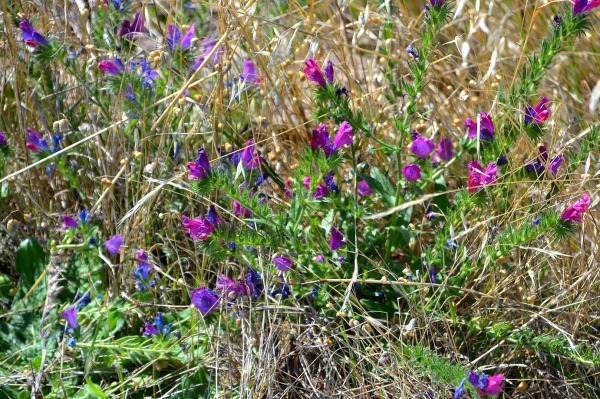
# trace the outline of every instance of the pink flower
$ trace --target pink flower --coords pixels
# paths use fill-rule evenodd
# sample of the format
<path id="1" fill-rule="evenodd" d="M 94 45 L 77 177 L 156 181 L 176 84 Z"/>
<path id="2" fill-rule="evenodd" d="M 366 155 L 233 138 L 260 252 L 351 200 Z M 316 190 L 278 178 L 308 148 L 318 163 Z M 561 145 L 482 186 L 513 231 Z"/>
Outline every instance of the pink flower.
<path id="1" fill-rule="evenodd" d="M 493 140 L 494 136 L 494 126 L 490 116 L 485 112 L 480 113 L 480 126 L 479 135 L 482 140 Z M 477 122 L 469 117 L 468 117 L 464 124 L 468 129 L 468 137 L 471 139 L 475 139 L 477 136 Z"/>
<path id="2" fill-rule="evenodd" d="M 345 120 L 339 127 L 331 145 L 331 153 L 336 151 L 343 146 L 346 145 L 352 144 L 353 138 L 351 135 L 353 129 L 351 125 Z"/>
<path id="3" fill-rule="evenodd" d="M 402 168 L 402 173 L 408 182 L 418 181 L 421 177 L 421 170 L 419 166 L 415 164 L 410 164 Z"/>
<path id="4" fill-rule="evenodd" d="M 303 71 L 309 81 L 316 82 L 317 86 L 322 87 L 326 86 L 325 76 L 314 58 L 305 60 L 305 67 Z"/>
<path id="5" fill-rule="evenodd" d="M 121 73 L 121 69 L 117 66 L 117 64 L 112 61 L 108 60 L 105 60 L 98 63 L 98 68 L 103 72 L 106 74 L 112 75 L 116 75 Z"/>
<path id="6" fill-rule="evenodd" d="M 588 193 L 583 193 L 580 199 L 578 200 L 562 212 L 561 219 L 568 221 L 574 221 L 580 223 L 582 223 L 581 215 L 587 211 L 591 203 Z"/>
<path id="7" fill-rule="evenodd" d="M 488 377 L 485 373 L 481 373 L 481 376 L 477 375 L 474 371 L 470 371 L 468 380 L 471 384 L 478 389 L 478 393 L 481 395 L 496 395 L 500 393 L 502 384 L 504 377 L 501 373 L 494 376 Z"/>
<path id="8" fill-rule="evenodd" d="M 469 190 L 469 194 L 473 192 L 477 189 L 489 185 L 494 185 L 496 181 L 496 176 L 498 169 L 496 165 L 492 162 L 489 163 L 487 168 L 484 170 L 480 163 L 477 161 L 472 161 L 468 165 L 470 172 L 468 184 Z"/>
<path id="9" fill-rule="evenodd" d="M 357 186 L 357 192 L 360 197 L 368 195 L 373 194 L 373 191 L 369 186 L 366 180 L 362 180 L 364 181 L 359 182 Z"/>
<path id="10" fill-rule="evenodd" d="M 410 152 L 419 158 L 424 159 L 428 157 L 435 148 L 434 142 L 428 139 L 424 138 L 417 134 L 417 138 L 413 140 L 413 141 L 410 147 Z"/>
<path id="11" fill-rule="evenodd" d="M 186 215 L 182 215 L 183 220 L 182 224 L 187 231 L 191 238 L 195 241 L 201 240 L 204 241 L 208 239 L 211 233 L 215 231 L 213 224 L 207 219 L 201 217 L 197 217 L 193 219 L 189 219 Z"/>
<path id="12" fill-rule="evenodd" d="M 548 108 L 548 104 L 550 100 L 546 97 L 542 97 L 538 103 L 533 107 L 527 104 L 526 108 L 524 122 L 526 124 L 533 122 L 536 124 L 539 124 L 547 120 L 550 115 L 552 111 Z"/>
<path id="13" fill-rule="evenodd" d="M 573 15 L 577 15 L 581 13 L 589 11 L 594 8 L 600 5 L 600 0 L 572 0 L 572 5 Z"/>

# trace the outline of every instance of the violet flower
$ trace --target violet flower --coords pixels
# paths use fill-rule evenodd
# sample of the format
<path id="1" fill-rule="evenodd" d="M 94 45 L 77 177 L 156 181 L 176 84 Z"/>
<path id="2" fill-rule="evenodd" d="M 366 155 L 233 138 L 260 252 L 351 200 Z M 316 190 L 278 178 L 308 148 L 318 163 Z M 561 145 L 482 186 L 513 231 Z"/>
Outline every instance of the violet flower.
<path id="1" fill-rule="evenodd" d="M 339 192 L 339 187 L 335 184 L 334 179 L 334 172 L 332 171 L 327 174 L 323 176 L 323 181 L 325 184 L 328 190 L 335 193 Z"/>
<path id="2" fill-rule="evenodd" d="M 21 37 L 25 40 L 26 44 L 32 47 L 44 46 L 43 47 L 49 46 L 49 42 L 39 33 L 32 27 L 28 19 L 26 18 L 20 22 L 19 27 L 22 32 Z"/>
<path id="3" fill-rule="evenodd" d="M 493 140 L 494 136 L 494 126 L 491 118 L 487 112 L 481 112 L 480 115 L 480 126 L 479 135 L 482 140 Z M 477 136 L 477 122 L 469 117 L 468 117 L 464 124 L 468 129 L 468 137 L 471 139 L 475 139 Z"/>
<path id="4" fill-rule="evenodd" d="M 188 162 L 187 166 L 189 170 L 188 179 L 193 180 L 203 180 L 207 178 L 210 172 L 210 163 L 208 157 L 204 148 L 198 149 L 198 158 L 193 162 Z"/>
<path id="5" fill-rule="evenodd" d="M 79 227 L 78 226 L 78 224 L 77 220 L 69 216 L 64 215 L 62 216 L 63 222 L 61 226 L 62 229 L 75 228 Z"/>
<path id="6" fill-rule="evenodd" d="M 591 202 L 588 193 L 583 193 L 580 199 L 579 199 L 562 212 L 561 219 L 567 221 L 574 221 L 580 223 L 582 223 L 581 215 L 588 211 Z"/>
<path id="7" fill-rule="evenodd" d="M 240 74 L 240 79 L 247 85 L 252 85 L 256 86 L 263 82 L 263 78 L 258 75 L 256 68 L 253 61 L 244 59 L 243 64 L 243 71 L 241 75 Z"/>
<path id="8" fill-rule="evenodd" d="M 275 256 L 273 259 L 273 263 L 278 270 L 281 271 L 285 272 L 290 270 L 293 266 L 293 262 L 290 258 L 282 256 Z"/>
<path id="9" fill-rule="evenodd" d="M 169 24 L 167 37 L 166 38 L 168 48 L 171 53 L 178 49 L 179 46 L 182 50 L 186 50 L 191 46 L 191 42 L 195 35 L 194 31 L 195 29 L 194 25 L 191 24 L 187 33 L 181 39 L 181 33 L 178 27 L 173 24 Z"/>
<path id="10" fill-rule="evenodd" d="M 534 172 L 540 173 L 544 172 L 546 163 L 548 162 L 548 156 L 547 147 L 541 144 L 538 148 L 539 153 L 537 159 L 532 162 L 531 161 L 527 162 L 526 167 L 529 172 Z M 549 169 L 553 176 L 556 176 L 559 168 L 562 162 L 562 156 L 560 155 L 553 158 L 548 165 L 548 169 Z"/>
<path id="11" fill-rule="evenodd" d="M 232 200 L 232 204 L 233 212 L 236 216 L 242 216 L 247 218 L 252 216 L 252 213 L 250 209 L 246 208 L 243 207 L 238 201 L 234 200 Z"/>
<path id="12" fill-rule="evenodd" d="M 322 87 L 326 86 L 325 76 L 324 75 L 317 62 L 314 58 L 305 60 L 305 67 L 303 71 L 309 81 L 316 82 L 317 86 Z"/>
<path id="13" fill-rule="evenodd" d="M 406 179 L 409 182 L 418 181 L 421 177 L 421 170 L 419 166 L 415 164 L 410 164 L 402 168 L 402 174 Z"/>
<path id="14" fill-rule="evenodd" d="M 322 183 L 318 183 L 318 184 L 312 197 L 313 200 L 319 199 L 324 197 L 328 195 L 329 194 L 329 190 L 326 185 Z"/>
<path id="15" fill-rule="evenodd" d="M 591 10 L 596 7 L 600 5 L 600 0 L 571 0 L 572 2 L 572 7 L 573 15 L 577 15 Z"/>
<path id="16" fill-rule="evenodd" d="M 70 307 L 70 308 L 61 312 L 61 317 L 66 320 L 68 324 L 71 329 L 76 330 L 77 328 L 77 317 L 79 310 L 75 307 Z"/>
<path id="17" fill-rule="evenodd" d="M 143 18 L 141 13 L 136 13 L 133 22 L 127 21 L 129 20 L 124 20 L 121 26 L 119 34 L 120 37 L 126 37 L 131 36 L 135 33 L 145 33 L 145 26 Z"/>
<path id="18" fill-rule="evenodd" d="M 124 242 L 122 236 L 117 234 L 108 240 L 104 242 L 104 245 L 108 251 L 111 255 L 115 256 L 118 254 L 120 249 Z"/>
<path id="19" fill-rule="evenodd" d="M 368 195 L 373 194 L 374 191 L 370 188 L 367 181 L 363 180 L 364 181 L 359 182 L 357 186 L 357 192 L 360 197 L 362 197 Z"/>
<path id="20" fill-rule="evenodd" d="M 245 166 L 249 169 L 254 169 L 260 166 L 261 162 L 261 159 L 256 153 L 253 140 L 249 140 L 244 148 L 241 153 L 240 158 Z"/>
<path id="21" fill-rule="evenodd" d="M 352 144 L 353 138 L 351 135 L 353 129 L 351 125 L 345 120 L 339 127 L 337 132 L 334 138 L 332 143 L 330 144 L 331 148 L 331 153 L 336 151 L 343 146 Z"/>
<path id="22" fill-rule="evenodd" d="M 147 321 L 144 325 L 144 331 L 142 335 L 142 336 L 147 337 L 154 335 L 159 336 L 160 334 L 157 328 L 152 324 L 148 322 Z"/>
<path id="23" fill-rule="evenodd" d="M 464 385 L 467 380 L 467 378 L 463 378 L 459 385 L 455 388 L 453 399 L 459 399 L 465 395 Z"/>
<path id="24" fill-rule="evenodd" d="M 469 193 L 473 192 L 477 189 L 486 186 L 490 185 L 494 185 L 496 181 L 496 176 L 498 169 L 496 165 L 492 162 L 490 162 L 485 170 L 478 161 L 471 161 L 468 165 L 470 172 L 468 184 Z"/>
<path id="25" fill-rule="evenodd" d="M 203 316 L 207 315 L 217 308 L 220 297 L 213 291 L 205 287 L 200 287 L 202 288 L 195 289 L 190 292 L 190 298 L 193 305 L 198 308 L 200 312 Z"/>
<path id="26" fill-rule="evenodd" d="M 0 147 L 3 147 L 7 145 L 8 143 L 6 137 L 6 133 L 4 132 L 0 132 Z"/>
<path id="27" fill-rule="evenodd" d="M 430 0 L 431 5 L 434 6 L 442 6 L 440 5 L 444 4 L 445 0 Z"/>
<path id="28" fill-rule="evenodd" d="M 331 236 L 329 246 L 331 251 L 334 251 L 346 245 L 343 234 L 336 229 L 338 228 L 332 227 L 330 231 Z"/>
<path id="29" fill-rule="evenodd" d="M 142 59 L 140 63 L 141 67 L 141 75 L 143 79 L 143 85 L 144 87 L 153 89 L 154 87 L 154 82 L 158 77 L 158 72 L 155 70 L 151 69 L 149 65 L 147 64 L 146 59 Z"/>
<path id="30" fill-rule="evenodd" d="M 484 372 L 479 376 L 474 371 L 470 371 L 469 375 L 468 380 L 473 386 L 477 388 L 480 395 L 496 395 L 500 393 L 502 384 L 504 377 L 501 373 L 494 376 L 487 376 Z"/>
<path id="31" fill-rule="evenodd" d="M 204 38 L 202 40 L 200 48 L 202 55 L 196 62 L 193 67 L 194 71 L 198 69 L 204 61 L 205 59 L 215 46 L 217 44 L 217 40 L 213 38 Z M 211 61 L 214 64 L 218 64 L 224 52 L 223 47 L 219 47 L 212 56 Z"/>
<path id="32" fill-rule="evenodd" d="M 452 143 L 451 139 L 445 138 L 439 141 L 437 150 L 432 156 L 432 162 L 435 166 L 443 161 L 448 161 L 453 158 Z"/>
<path id="33" fill-rule="evenodd" d="M 98 67 L 103 73 L 111 75 L 117 75 L 121 73 L 122 69 L 120 69 L 118 65 L 114 62 L 110 60 L 105 60 L 98 63 Z"/>
<path id="34" fill-rule="evenodd" d="M 428 157 L 431 152 L 433 152 L 435 148 L 435 143 L 428 139 L 424 138 L 417 133 L 417 138 L 412 141 L 410 148 L 410 152 L 419 158 L 424 159 Z"/>
<path id="35" fill-rule="evenodd" d="M 28 127 L 26 132 L 28 132 L 27 137 L 28 142 L 26 143 L 26 147 L 30 150 L 35 153 L 42 151 L 40 150 L 46 151 L 50 151 L 50 148 L 47 143 L 37 132 L 32 129 Z"/>
<path id="36" fill-rule="evenodd" d="M 330 142 L 330 137 L 327 125 L 323 123 L 318 125 L 317 129 L 313 130 L 311 138 L 311 149 L 315 150 L 322 148 L 328 157 L 331 149 L 329 148 Z"/>
<path id="37" fill-rule="evenodd" d="M 334 72 L 333 65 L 331 61 L 328 61 L 324 71 L 326 76 L 329 83 L 332 84 L 334 79 Z"/>
<path id="38" fill-rule="evenodd" d="M 524 123 L 527 124 L 531 123 L 540 124 L 548 119 L 552 111 L 548 108 L 548 104 L 550 100 L 546 97 L 542 97 L 537 104 L 533 107 L 527 104 L 525 114 Z"/>
<path id="39" fill-rule="evenodd" d="M 188 233 L 193 240 L 196 241 L 200 240 L 204 241 L 209 239 L 211 233 L 215 231 L 213 224 L 207 219 L 205 219 L 199 216 L 193 219 L 189 219 L 186 215 L 182 215 L 183 221 L 182 223 L 184 228 Z"/>

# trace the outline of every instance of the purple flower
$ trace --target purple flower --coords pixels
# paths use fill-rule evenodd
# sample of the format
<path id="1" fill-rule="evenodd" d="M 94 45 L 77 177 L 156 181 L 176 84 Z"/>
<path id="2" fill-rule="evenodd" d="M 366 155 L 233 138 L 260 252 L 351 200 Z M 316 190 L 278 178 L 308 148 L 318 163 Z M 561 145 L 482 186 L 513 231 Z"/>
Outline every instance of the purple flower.
<path id="1" fill-rule="evenodd" d="M 504 153 L 500 155 L 500 156 L 497 160 L 497 166 L 501 166 L 507 164 L 508 162 L 507 157 L 505 153 Z"/>
<path id="2" fill-rule="evenodd" d="M 133 22 L 127 20 L 123 21 L 119 34 L 120 37 L 129 36 L 135 33 L 145 33 L 145 28 L 144 21 L 141 13 L 136 13 Z"/>
<path id="3" fill-rule="evenodd" d="M 330 142 L 330 137 L 327 125 L 322 123 L 316 128 L 318 129 L 313 130 L 311 138 L 311 149 L 316 150 L 319 148 L 323 149 L 328 157 L 331 149 L 329 148 Z"/>
<path id="4" fill-rule="evenodd" d="M 554 157 L 548 166 L 548 168 L 552 174 L 553 176 L 557 176 L 558 170 L 562 162 L 563 156 L 561 155 L 557 155 L 559 156 Z"/>
<path id="5" fill-rule="evenodd" d="M 596 7 L 600 5 L 600 0 L 572 0 L 572 10 L 574 15 L 577 15 L 581 13 L 589 11 Z"/>
<path id="6" fill-rule="evenodd" d="M 213 225 L 214 226 L 218 226 L 223 224 L 224 223 L 222 219 L 218 217 L 215 206 L 214 205 L 210 205 L 209 209 L 206 215 L 205 214 L 206 219 L 210 221 Z"/>
<path id="7" fill-rule="evenodd" d="M 119 252 L 120 249 L 123 244 L 123 237 L 119 234 L 115 235 L 110 239 L 104 242 L 104 245 L 108 251 L 111 255 L 116 256 Z"/>
<path id="8" fill-rule="evenodd" d="M 494 126 L 490 116 L 485 112 L 480 113 L 480 126 L 479 135 L 482 140 L 493 140 L 494 136 Z M 468 136 L 471 140 L 477 137 L 477 122 L 468 117 L 464 124 L 468 129 Z"/>
<path id="9" fill-rule="evenodd" d="M 432 159 L 432 163 L 435 165 L 443 161 L 449 161 L 453 156 L 452 146 L 452 142 L 449 138 L 444 138 L 439 142 L 437 151 L 433 154 Z"/>
<path id="10" fill-rule="evenodd" d="M 247 208 L 244 208 L 238 201 L 234 200 L 232 200 L 232 205 L 233 211 L 236 216 L 250 217 L 252 214 L 251 210 Z"/>
<path id="11" fill-rule="evenodd" d="M 79 310 L 75 307 L 70 308 L 61 312 L 61 317 L 66 320 L 68 324 L 71 329 L 76 330 L 77 328 L 77 315 Z"/>
<path id="12" fill-rule="evenodd" d="M 215 46 L 217 42 L 217 40 L 213 38 L 203 38 L 201 44 L 201 49 L 202 55 L 196 62 L 193 67 L 193 70 L 197 70 L 204 61 L 205 59 Z M 213 64 L 218 64 L 224 52 L 223 46 L 218 48 L 213 55 L 211 60 Z"/>
<path id="13" fill-rule="evenodd" d="M 166 36 L 167 45 L 169 49 L 170 52 L 173 52 L 176 46 L 179 44 L 181 35 L 179 28 L 174 24 L 169 24 L 167 38 Z"/>
<path id="14" fill-rule="evenodd" d="M 194 24 L 191 24 L 188 31 L 183 37 L 181 41 L 181 48 L 184 50 L 191 46 L 192 39 L 195 37 L 195 28 Z"/>
<path id="15" fill-rule="evenodd" d="M 216 230 L 213 225 L 208 219 L 204 219 L 199 216 L 193 219 L 189 219 L 186 215 L 182 215 L 183 220 L 182 224 L 187 231 L 191 238 L 195 241 L 201 240 L 203 241 L 208 240 L 210 234 Z"/>
<path id="16" fill-rule="evenodd" d="M 410 148 L 410 152 L 419 158 L 424 159 L 428 157 L 431 152 L 433 152 L 435 148 L 435 143 L 428 139 L 422 137 L 419 135 L 411 144 Z"/>
<path id="17" fill-rule="evenodd" d="M 574 221 L 580 223 L 582 223 L 581 215 L 585 213 L 588 209 L 591 203 L 588 193 L 583 193 L 581 198 L 564 210 L 561 215 L 561 219 L 568 221 Z"/>
<path id="18" fill-rule="evenodd" d="M 331 61 L 328 61 L 324 71 L 328 81 L 330 84 L 333 83 L 334 77 L 334 72 L 333 65 Z"/>
<path id="19" fill-rule="evenodd" d="M 548 109 L 548 104 L 550 100 L 546 97 L 542 97 L 537 104 L 533 108 L 529 105 L 526 106 L 525 116 L 524 121 L 525 124 L 533 123 L 538 124 L 542 123 L 547 120 L 551 113 L 551 109 Z"/>
<path id="20" fill-rule="evenodd" d="M 468 379 L 464 378 L 463 379 L 460 383 L 455 389 L 455 393 L 454 394 L 453 399 L 459 399 L 465 395 L 464 385 L 467 380 Z"/>
<path id="21" fill-rule="evenodd" d="M 241 153 L 240 157 L 244 165 L 249 169 L 254 169 L 260 166 L 261 162 L 261 157 L 257 156 L 255 151 L 253 139 L 247 142 L 246 146 Z"/>
<path id="22" fill-rule="evenodd" d="M 537 148 L 539 153 L 537 159 L 532 162 L 531 161 L 527 162 L 526 167 L 529 172 L 534 172 L 541 173 L 545 170 L 545 166 L 548 161 L 548 154 L 546 146 L 541 145 Z M 553 176 L 556 176 L 559 168 L 562 162 L 562 156 L 560 155 L 553 158 L 548 165 L 548 169 L 549 169 Z"/>
<path id="23" fill-rule="evenodd" d="M 109 60 L 105 60 L 98 63 L 98 68 L 103 72 L 106 74 L 113 75 L 117 75 L 121 73 L 121 69 L 115 63 L 115 62 Z"/>
<path id="24" fill-rule="evenodd" d="M 149 65 L 147 64 L 146 59 L 142 59 L 140 63 L 141 67 L 141 75 L 143 79 L 143 86 L 147 88 L 154 88 L 154 81 L 158 78 L 158 74 L 156 70 L 151 69 Z"/>
<path id="25" fill-rule="evenodd" d="M 474 192 L 477 189 L 489 185 L 494 185 L 496 181 L 496 176 L 498 169 L 496 165 L 492 162 L 489 163 L 487 168 L 484 170 L 480 163 L 477 161 L 471 161 L 468 165 L 470 172 L 468 184 L 469 192 L 470 193 Z"/>
<path id="26" fill-rule="evenodd" d="M 319 263 L 323 263 L 325 259 L 324 256 L 320 254 L 321 255 L 318 255 L 314 258 L 315 262 Z"/>
<path id="27" fill-rule="evenodd" d="M 370 188 L 366 180 L 362 180 L 364 181 L 359 182 L 357 186 L 357 192 L 360 197 L 368 195 L 373 194 L 374 191 Z"/>
<path id="28" fill-rule="evenodd" d="M 329 193 L 329 189 L 322 183 L 318 183 L 318 184 L 312 197 L 313 200 L 319 199 L 324 197 L 328 195 Z"/>
<path id="29" fill-rule="evenodd" d="M 309 81 L 313 81 L 320 87 L 324 87 L 326 84 L 325 77 L 319 66 L 314 58 L 305 60 L 305 67 L 303 71 Z"/>
<path id="30" fill-rule="evenodd" d="M 8 144 L 6 138 L 6 133 L 4 132 L 0 132 L 0 147 L 3 147 L 7 145 Z"/>
<path id="31" fill-rule="evenodd" d="M 290 270 L 293 266 L 293 262 L 290 258 L 282 256 L 277 256 L 273 258 L 273 263 L 278 270 L 285 272 Z"/>
<path id="32" fill-rule="evenodd" d="M 331 145 L 331 153 L 336 151 L 343 146 L 346 145 L 352 144 L 353 138 L 351 135 L 353 129 L 351 125 L 345 120 L 339 127 Z"/>
<path id="33" fill-rule="evenodd" d="M 255 66 L 253 61 L 244 59 L 243 64 L 243 72 L 240 76 L 240 79 L 246 83 L 244 84 L 251 85 L 258 85 L 262 82 L 263 78 L 259 77 Z"/>
<path id="34" fill-rule="evenodd" d="M 415 164 L 410 164 L 402 168 L 402 173 L 408 182 L 418 181 L 421 177 L 421 170 L 419 166 Z"/>
<path id="35" fill-rule="evenodd" d="M 496 395 L 500 393 L 501 389 L 501 385 L 505 377 L 501 374 L 489 377 L 484 373 L 481 373 L 481 376 L 477 375 L 474 371 L 470 371 L 469 375 L 468 380 L 473 386 L 477 388 L 480 395 Z"/>
<path id="36" fill-rule="evenodd" d="M 334 251 L 346 245 L 346 242 L 344 241 L 344 237 L 341 232 L 340 232 L 334 227 L 332 227 L 330 231 L 331 236 L 329 246 L 331 251 Z"/>
<path id="37" fill-rule="evenodd" d="M 440 5 L 444 4 L 445 0 L 430 0 L 431 5 L 434 6 L 442 6 Z"/>
<path id="38" fill-rule="evenodd" d="M 22 31 L 22 36 L 26 43 L 28 45 L 32 47 L 43 46 L 50 46 L 47 40 L 33 28 L 27 18 L 25 18 L 20 22 L 19 27 Z"/>
<path id="39" fill-rule="evenodd" d="M 148 262 L 149 259 L 147 254 L 143 250 L 139 250 L 136 252 L 137 260 L 139 264 L 138 268 L 133 272 L 134 277 L 142 283 L 146 281 L 149 275 L 153 268 Z"/>
<path id="40" fill-rule="evenodd" d="M 63 217 L 62 215 L 63 222 L 61 226 L 62 229 L 75 228 L 79 227 L 78 226 L 78 222 L 73 218 L 69 216 L 64 215 Z"/>
<path id="41" fill-rule="evenodd" d="M 28 133 L 27 136 L 28 143 L 26 143 L 27 148 L 34 152 L 39 152 L 40 150 L 51 151 L 47 143 L 37 132 L 32 129 L 28 127 L 27 130 Z"/>
<path id="42" fill-rule="evenodd" d="M 188 162 L 187 166 L 189 170 L 188 178 L 191 180 L 201 180 L 206 179 L 210 171 L 210 163 L 205 150 L 202 148 L 198 150 L 198 158 L 193 162 Z"/>
<path id="43" fill-rule="evenodd" d="M 152 324 L 148 322 L 146 322 L 144 326 L 144 331 L 142 335 L 146 337 L 154 335 L 158 336 L 160 334 L 157 328 Z"/>
<path id="44" fill-rule="evenodd" d="M 228 277 L 224 274 L 221 274 L 216 284 L 217 289 L 225 292 L 235 286 L 235 282 Z"/>
<path id="45" fill-rule="evenodd" d="M 213 291 L 205 287 L 200 287 L 202 288 L 195 289 L 191 291 L 190 296 L 192 304 L 197 308 L 198 308 L 202 315 L 205 316 L 212 312 L 218 305 L 220 297 Z"/>
<path id="46" fill-rule="evenodd" d="M 335 184 L 334 179 L 334 173 L 333 171 L 323 176 L 323 180 L 328 190 L 333 192 L 335 193 L 339 192 L 339 187 Z"/>

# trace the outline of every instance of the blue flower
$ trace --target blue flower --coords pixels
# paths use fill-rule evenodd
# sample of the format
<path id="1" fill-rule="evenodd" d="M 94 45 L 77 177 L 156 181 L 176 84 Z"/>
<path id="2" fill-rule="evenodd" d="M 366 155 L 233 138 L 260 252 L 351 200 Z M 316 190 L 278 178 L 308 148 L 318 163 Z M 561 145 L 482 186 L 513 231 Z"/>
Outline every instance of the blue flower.
<path id="1" fill-rule="evenodd" d="M 70 337 L 67 343 L 68 346 L 71 347 L 75 347 L 77 341 L 74 337 Z"/>
<path id="2" fill-rule="evenodd" d="M 453 399 L 459 399 L 463 396 L 465 395 L 464 385 L 467 379 L 465 378 L 463 378 L 463 379 L 460 383 L 455 389 L 455 391 Z"/>

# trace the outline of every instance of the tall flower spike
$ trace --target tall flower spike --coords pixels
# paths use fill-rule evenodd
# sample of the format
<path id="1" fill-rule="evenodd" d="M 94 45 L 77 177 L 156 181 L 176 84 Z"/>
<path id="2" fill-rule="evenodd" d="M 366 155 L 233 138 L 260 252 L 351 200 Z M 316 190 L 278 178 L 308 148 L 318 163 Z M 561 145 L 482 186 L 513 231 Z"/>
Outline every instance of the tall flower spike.
<path id="1" fill-rule="evenodd" d="M 217 308 L 220 297 L 213 291 L 205 287 L 202 287 L 197 289 L 192 290 L 190 294 L 191 301 L 194 306 L 199 309 L 200 313 L 204 316 L 206 316 Z"/>
<path id="2" fill-rule="evenodd" d="M 549 117 L 552 111 L 548 108 L 548 104 L 550 100 L 546 97 L 542 97 L 537 104 L 533 107 L 527 104 L 525 114 L 524 123 L 527 124 L 531 123 L 540 124 L 546 121 Z"/>
<path id="3" fill-rule="evenodd" d="M 330 231 L 331 237 L 329 246 L 331 251 L 334 251 L 346 245 L 343 234 L 336 228 L 332 227 Z"/>
<path id="4" fill-rule="evenodd" d="M 48 41 L 39 33 L 33 28 L 27 18 L 25 18 L 20 22 L 19 27 L 22 32 L 22 36 L 26 43 L 28 45 L 32 47 L 45 46 L 49 46 Z"/>
<path id="5" fill-rule="evenodd" d="M 494 185 L 496 181 L 496 176 L 498 169 L 496 165 L 492 162 L 489 163 L 487 168 L 484 170 L 480 163 L 477 161 L 471 161 L 468 165 L 470 172 L 468 184 L 469 192 L 470 193 L 474 192 L 477 189 L 486 186 L 490 185 Z"/>
<path id="6" fill-rule="evenodd" d="M 104 242 L 104 245 L 108 251 L 111 255 L 116 256 L 119 252 L 120 249 L 123 244 L 123 237 L 120 235 L 114 235 L 112 238 Z"/>
<path id="7" fill-rule="evenodd" d="M 591 203 L 588 193 L 583 193 L 581 198 L 564 210 L 561 215 L 561 219 L 568 221 L 574 221 L 580 223 L 582 223 L 581 215 L 585 213 L 588 209 Z"/>
<path id="8" fill-rule="evenodd" d="M 598 6 L 600 6 L 600 0 L 572 0 L 572 10 L 574 15 L 576 15 L 589 11 Z"/>
<path id="9" fill-rule="evenodd" d="M 495 129 L 492 121 L 490 115 L 483 111 L 480 115 L 480 128 L 479 132 L 481 140 L 493 140 L 494 134 Z M 468 136 L 471 140 L 477 138 L 477 122 L 469 117 L 468 117 L 464 124 L 468 129 Z"/>
<path id="10" fill-rule="evenodd" d="M 316 82 L 317 86 L 322 87 L 326 86 L 325 77 L 316 60 L 314 58 L 305 60 L 305 67 L 303 71 L 309 81 Z"/>
<path id="11" fill-rule="evenodd" d="M 79 310 L 75 307 L 70 307 L 70 308 L 61 312 L 61 317 L 66 320 L 70 328 L 74 330 L 77 328 L 77 318 L 78 312 Z"/>

